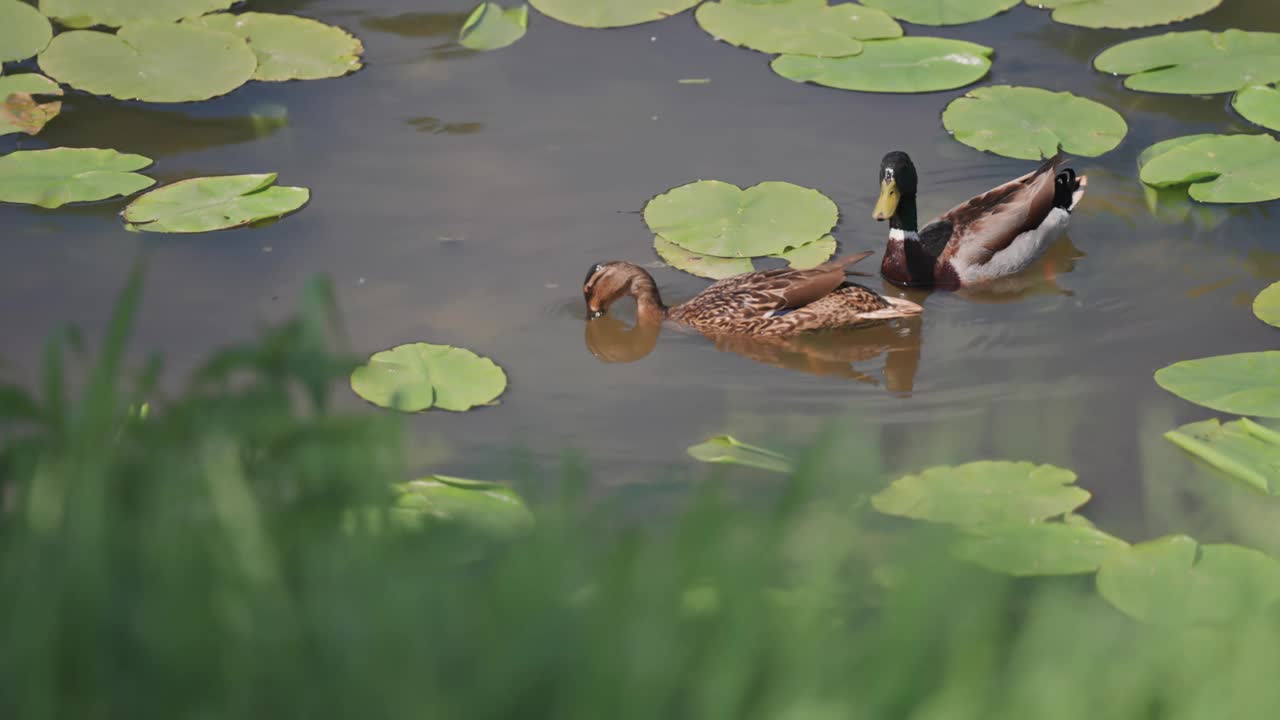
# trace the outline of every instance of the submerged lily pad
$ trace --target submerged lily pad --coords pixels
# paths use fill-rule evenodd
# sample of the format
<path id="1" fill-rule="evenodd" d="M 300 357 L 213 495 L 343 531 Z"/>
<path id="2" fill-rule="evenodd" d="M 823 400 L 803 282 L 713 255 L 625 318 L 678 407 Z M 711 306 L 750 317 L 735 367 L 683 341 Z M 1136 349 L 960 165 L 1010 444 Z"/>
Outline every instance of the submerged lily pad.
<path id="1" fill-rule="evenodd" d="M 987 526 L 976 527 L 971 535 L 959 541 L 952 549 L 957 556 L 993 571 L 1014 576 L 1038 576 L 1082 574 L 1096 572 L 1109 552 L 1129 546 L 1123 541 L 1089 526 L 1054 522 Z"/>
<path id="2" fill-rule="evenodd" d="M 540 12 L 556 20 L 576 26 L 592 28 L 603 28 L 629 26 L 660 20 L 687 10 L 698 4 L 702 0 L 530 0 L 530 4 Z"/>
<path id="3" fill-rule="evenodd" d="M 826 0 L 784 0 L 768 3 L 758 3 L 741 0 L 722 0 L 704 3 L 697 9 L 696 20 L 705 31 L 720 40 L 734 45 L 768 53 L 790 53 L 826 57 L 839 57 L 859 54 L 862 50 L 861 40 L 893 38 L 902 36 L 902 29 L 889 15 L 879 10 L 850 3 L 829 6 Z"/>
<path id="4" fill-rule="evenodd" d="M 773 61 L 770 66 L 777 74 L 797 82 L 810 82 L 834 88 L 858 91 L 896 93 L 917 93 L 957 88 L 980 80 L 990 70 L 992 49 L 981 45 L 957 40 L 925 37 L 905 37 L 897 39 L 865 42 L 861 55 L 840 58 L 819 58 L 802 55 L 783 55 Z"/>
<path id="5" fill-rule="evenodd" d="M 356 369 L 350 377 L 352 389 L 362 398 L 381 407 L 409 412 L 416 412 L 433 408 L 462 412 L 481 405 L 493 404 L 506 388 L 507 378 L 503 370 L 491 360 L 463 348 L 425 343 L 411 343 L 373 354 L 368 363 Z"/>
<path id="6" fill-rule="evenodd" d="M 1252 308 L 1258 318 L 1275 327 L 1280 327 L 1280 282 L 1276 282 L 1262 291 L 1253 301 Z"/>
<path id="7" fill-rule="evenodd" d="M 1180 94 L 1209 94 L 1231 92 L 1256 84 L 1280 81 L 1280 33 L 1233 30 L 1217 33 L 1202 30 L 1170 33 L 1128 41 L 1109 48 L 1094 60 L 1095 67 L 1103 72 L 1128 76 L 1123 84 L 1130 89 L 1150 92 Z"/>
<path id="8" fill-rule="evenodd" d="M 47 46 L 53 35 L 51 26 L 47 18 L 30 5 L 18 0 L 0 0 L 0 63 L 4 62 L 25 60 L 37 54 Z"/>
<path id="9" fill-rule="evenodd" d="M 459 43 L 470 49 L 484 51 L 499 49 L 513 44 L 526 34 L 528 19 L 528 5 L 522 5 L 507 9 L 495 2 L 482 2 L 467 19 L 459 34 Z"/>
<path id="10" fill-rule="evenodd" d="M 818 191 L 785 182 L 764 182 L 745 190 L 726 182 L 705 180 L 678 187 L 652 199 L 644 208 L 644 219 L 654 233 L 690 251 L 720 257 L 755 257 L 783 252 L 815 241 L 829 233 L 838 220 L 838 210 L 834 202 Z"/>
<path id="11" fill-rule="evenodd" d="M 1159 150 L 1144 155 L 1148 160 L 1141 167 L 1140 177 L 1145 184 L 1160 187 L 1190 184 L 1189 193 L 1192 198 L 1204 202 L 1231 203 L 1261 202 L 1280 198 L 1280 143 L 1268 135 L 1207 135 L 1170 143 Z"/>
<path id="12" fill-rule="evenodd" d="M 1272 130 L 1280 131 L 1280 90 L 1274 85 L 1254 85 L 1242 89 L 1232 98 L 1232 106 L 1243 117 L 1250 122 Z"/>
<path id="13" fill-rule="evenodd" d="M 1021 0 L 862 0 L 865 5 L 883 10 L 894 17 L 916 24 L 939 26 L 961 24 L 984 20 L 1018 5 Z"/>
<path id="14" fill-rule="evenodd" d="M 782 454 L 756 446 L 741 442 L 728 435 L 722 435 L 711 438 L 704 442 L 687 449 L 688 454 L 698 460 L 709 463 L 734 464 L 782 473 L 790 473 L 794 470 L 791 461 Z"/>
<path id="15" fill-rule="evenodd" d="M 47 150 L 19 151 L 0 157 L 0 201 L 35 205 L 46 208 L 56 208 L 69 203 L 98 201 L 113 197 L 130 195 L 154 184 L 154 179 L 133 172 L 151 166 L 152 159 L 138 155 L 124 154 L 109 149 L 77 148 L 56 148 Z"/>
<path id="16" fill-rule="evenodd" d="M 153 102 L 183 102 L 203 100 L 229 93 L 252 78 L 258 63 L 255 54 L 242 39 L 231 34 L 209 30 L 195 25 L 144 22 L 122 28 L 117 34 L 83 30 L 59 34 L 39 57 L 40 66 L 50 77 L 81 90 L 122 99 L 135 99 Z"/>
<path id="17" fill-rule="evenodd" d="M 1089 500 L 1091 494 L 1075 485 L 1076 475 L 1068 470 L 1049 465 L 1038 465 L 1028 462 L 981 461 L 962 465 L 930 468 L 919 474 L 901 477 L 871 499 L 873 506 L 884 514 L 963 526 L 1036 522 L 1073 511 Z"/>
<path id="18" fill-rule="evenodd" d="M 1234 422 L 1222 424 L 1216 419 L 1184 425 L 1165 434 L 1166 439 L 1214 467 L 1244 482 L 1256 490 L 1273 495 L 1280 495 L 1280 433 L 1244 418 Z"/>
<path id="19" fill-rule="evenodd" d="M 229 8 L 239 0 L 40 0 L 39 7 L 43 14 L 57 20 L 64 26 L 75 28 L 85 28 L 97 25 L 117 27 L 141 21 L 154 21 L 171 22 Z"/>
<path id="20" fill-rule="evenodd" d="M 1227 413 L 1275 418 L 1280 417 L 1280 351 L 1266 351 L 1217 356 L 1179 362 L 1155 372 L 1155 380 L 1164 389 L 1190 402 Z"/>
<path id="21" fill-rule="evenodd" d="M 1025 0 L 1030 5 L 1054 10 L 1052 17 L 1057 22 L 1084 27 L 1126 29 L 1155 26 L 1178 22 L 1207 13 L 1220 5 L 1223 0 Z"/>
<path id="22" fill-rule="evenodd" d="M 1055 92 L 1035 87 L 989 86 L 976 89 L 950 103 L 943 114 L 943 125 L 959 141 L 974 148 L 1013 158 L 1036 160 L 1053 156 L 1060 149 L 1076 155 L 1095 157 L 1114 149 L 1128 133 L 1127 124 L 1119 113 L 1100 103 L 1065 92 Z"/>
<path id="23" fill-rule="evenodd" d="M 133 201 L 122 214 L 130 228 L 149 232 L 192 233 L 228 229 L 267 219 L 279 217 L 301 208 L 309 199 L 309 191 L 304 188 L 274 186 L 277 173 L 196 178 L 177 182 L 150 192 Z"/>
<path id="24" fill-rule="evenodd" d="M 1139 620 L 1160 624 L 1209 624 L 1226 622 L 1263 609 L 1280 600 L 1280 563 L 1265 553 L 1249 548 L 1224 544 L 1199 545 L 1193 538 L 1178 534 L 1110 553 L 1097 574 L 1097 590 L 1116 608 Z"/>
<path id="25" fill-rule="evenodd" d="M 361 69 L 362 42 L 343 29 L 314 20 L 297 16 L 267 13 L 248 12 L 235 15 L 222 13 L 189 20 L 185 24 L 231 34 L 242 38 L 257 56 L 257 66 L 252 79 L 265 81 L 310 80 L 339 77 Z"/>
<path id="26" fill-rule="evenodd" d="M 535 518 L 519 495 L 505 485 L 469 480 L 442 475 L 434 475 L 399 485 L 395 509 L 403 515 L 407 513 L 427 523 L 446 523 L 456 525 L 495 539 L 506 539 L 522 535 L 534 526 Z"/>
<path id="27" fill-rule="evenodd" d="M 58 84 L 40 74 L 29 73 L 10 76 L 0 77 L 0 136 L 19 132 L 35 135 L 51 120 L 61 112 L 61 101 L 42 103 L 35 99 L 33 95 L 62 95 L 63 91 Z"/>

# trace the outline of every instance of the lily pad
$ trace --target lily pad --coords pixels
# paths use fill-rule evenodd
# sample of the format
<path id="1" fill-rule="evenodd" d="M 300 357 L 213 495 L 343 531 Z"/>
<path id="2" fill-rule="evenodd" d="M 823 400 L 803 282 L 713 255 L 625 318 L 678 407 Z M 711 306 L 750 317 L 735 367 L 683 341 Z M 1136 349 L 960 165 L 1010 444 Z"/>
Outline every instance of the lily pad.
<path id="1" fill-rule="evenodd" d="M 1165 140 L 1154 144 L 1143 150 L 1140 154 L 1138 160 L 1139 170 L 1153 159 L 1174 149 L 1207 138 L 1223 137 L 1212 133 L 1204 133 L 1177 137 Z"/>
<path id="2" fill-rule="evenodd" d="M 1016 576 L 1038 576 L 1082 574 L 1096 572 L 1109 552 L 1129 546 L 1124 541 L 1086 525 L 1058 523 L 1034 523 L 976 527 L 971 535 L 959 541 L 953 548 L 954 555 L 995 572 Z"/>
<path id="3" fill-rule="evenodd" d="M 229 93 L 252 78 L 258 63 L 255 54 L 242 39 L 231 34 L 209 30 L 195 25 L 144 22 L 122 28 L 118 34 L 82 30 L 59 34 L 39 57 L 40 66 L 50 77 L 81 90 L 122 99 L 137 99 L 152 102 L 182 102 L 203 100 Z"/>
<path id="4" fill-rule="evenodd" d="M 1088 501 L 1091 494 L 1075 485 L 1076 475 L 1068 470 L 1049 465 L 1038 465 L 1028 462 L 980 461 L 962 465 L 930 468 L 917 475 L 908 475 L 895 480 L 889 487 L 872 497 L 872 506 L 884 514 L 969 527 L 983 525 L 1037 522 L 1073 511 Z"/>
<path id="5" fill-rule="evenodd" d="M 833 236 L 828 235 L 816 241 L 787 251 L 783 253 L 771 256 L 787 261 L 790 266 L 797 269 L 808 269 L 824 263 L 834 255 L 837 249 L 837 243 Z"/>
<path id="6" fill-rule="evenodd" d="M 1162 152 L 1150 154 L 1140 173 L 1143 182 L 1154 187 L 1165 187 L 1190 184 L 1189 193 L 1193 199 L 1204 202 L 1231 203 L 1261 202 L 1280 198 L 1280 143 L 1268 135 L 1211 135 L 1168 146 Z"/>
<path id="7" fill-rule="evenodd" d="M 878 8 L 899 19 L 916 24 L 939 26 L 962 24 L 984 20 L 1018 5 L 1021 0 L 863 0 L 863 4 L 871 7 Z"/>
<path id="8" fill-rule="evenodd" d="M 698 4 L 702 0 L 530 0 L 530 4 L 540 12 L 556 20 L 575 26 L 593 28 L 603 28 L 629 26 L 660 20 L 687 10 Z"/>
<path id="9" fill-rule="evenodd" d="M 902 29 L 889 15 L 880 10 L 850 3 L 829 6 L 826 0 L 783 0 L 779 2 L 761 3 L 744 0 L 722 0 L 704 3 L 696 10 L 696 20 L 705 31 L 718 39 L 733 45 L 768 53 L 791 53 L 824 57 L 839 57 L 859 54 L 862 50 L 861 40 L 893 38 L 902 36 Z"/>
<path id="10" fill-rule="evenodd" d="M 1185 425 L 1165 434 L 1166 439 L 1214 467 L 1244 482 L 1256 490 L 1273 495 L 1280 495 L 1280 433 L 1245 418 L 1234 422 L 1222 424 L 1216 419 Z"/>
<path id="11" fill-rule="evenodd" d="M 1128 41 L 1109 48 L 1095 59 L 1094 64 L 1099 71 L 1129 76 L 1123 84 L 1130 89 L 1150 92 L 1180 94 L 1210 94 L 1232 92 L 1251 85 L 1280 81 L 1280 33 L 1229 30 L 1219 33 L 1204 31 L 1175 32 Z"/>
<path id="12" fill-rule="evenodd" d="M 493 404 L 506 388 L 507 378 L 503 370 L 491 360 L 477 355 L 469 350 L 450 346 L 425 343 L 411 343 L 375 353 L 367 364 L 356 369 L 351 376 L 351 388 L 362 398 L 381 407 L 409 412 L 416 412 L 432 408 L 462 412 L 477 406 Z"/>
<path id="13" fill-rule="evenodd" d="M 25 60 L 37 54 L 47 46 L 53 35 L 52 28 L 47 18 L 30 5 L 19 0 L 0 0 L 0 63 L 4 62 Z"/>
<path id="14" fill-rule="evenodd" d="M 513 44 L 526 34 L 528 19 L 528 5 L 522 5 L 507 9 L 495 2 L 483 2 L 469 16 L 459 34 L 459 43 L 469 49 L 484 51 L 499 49 Z"/>
<path id="15" fill-rule="evenodd" d="M 756 269 L 750 258 L 726 258 L 694 253 L 666 240 L 660 236 L 655 236 L 654 243 L 655 251 L 668 265 L 697 276 L 712 279 L 720 279 L 750 272 Z M 767 256 L 787 261 L 791 267 L 802 269 L 814 267 L 831 258 L 837 248 L 835 238 L 829 235 L 819 240 L 780 254 Z"/>
<path id="16" fill-rule="evenodd" d="M 29 73 L 10 76 L 0 77 L 0 136 L 19 132 L 35 135 L 51 120 L 61 112 L 61 101 L 42 103 L 35 99 L 33 95 L 62 95 L 63 91 L 58 84 L 40 74 Z"/>
<path id="17" fill-rule="evenodd" d="M 1137 619 L 1158 624 L 1213 624 L 1225 622 L 1262 610 L 1280 599 L 1280 563 L 1266 554 L 1254 549 L 1224 544 L 1200 545 L 1190 537 L 1177 534 L 1108 554 L 1097 575 L 1097 590 L 1116 608 Z"/>
<path id="18" fill-rule="evenodd" d="M 277 174 L 258 174 L 196 178 L 177 182 L 150 192 L 133 201 L 124 211 L 123 217 L 131 228 L 151 232 L 180 233 L 206 232 L 238 227 L 262 220 L 279 217 L 301 208 L 309 199 L 309 191 L 304 188 L 274 186 Z"/>
<path id="19" fill-rule="evenodd" d="M 764 182 L 745 190 L 726 182 L 705 180 L 678 187 L 652 199 L 644 208 L 644 219 L 654 233 L 692 252 L 728 258 L 755 257 L 778 253 L 816 241 L 828 233 L 838 221 L 838 209 L 830 199 L 818 191 L 785 182 Z"/>
<path id="20" fill-rule="evenodd" d="M 19 151 L 0 157 L 0 201 L 35 205 L 46 208 L 56 208 L 69 203 L 97 201 L 113 197 L 130 195 L 154 184 L 154 179 L 133 172 L 151 166 L 152 159 L 138 155 L 124 154 L 109 149 L 77 148 L 56 148 L 44 150 Z"/>
<path id="21" fill-rule="evenodd" d="M 797 82 L 810 82 L 834 88 L 866 92 L 911 93 L 927 92 L 957 88 L 980 80 L 990 70 L 992 49 L 981 45 L 957 40 L 925 37 L 905 37 L 897 39 L 865 42 L 861 55 L 840 58 L 819 58 L 802 55 L 783 55 L 773 61 L 770 66 L 777 74 Z"/>
<path id="22" fill-rule="evenodd" d="M 702 462 L 739 465 L 788 474 L 793 471 L 792 462 L 785 456 L 776 452 L 741 442 L 728 435 L 722 435 L 711 438 L 704 442 L 687 449 L 689 455 Z"/>
<path id="23" fill-rule="evenodd" d="M 343 29 L 314 20 L 297 16 L 267 13 L 248 12 L 240 14 L 215 14 L 187 21 L 183 24 L 231 34 L 242 38 L 256 55 L 257 66 L 252 79 L 264 81 L 310 80 L 339 77 L 361 69 L 362 42 Z"/>
<path id="24" fill-rule="evenodd" d="M 1162 388 L 1191 402 L 1227 413 L 1275 418 L 1280 417 L 1280 351 L 1264 351 L 1218 356 L 1179 362 L 1161 369 L 1155 373 L 1155 380 Z"/>
<path id="25" fill-rule="evenodd" d="M 1178 22 L 1207 13 L 1220 5 L 1223 0 L 1026 0 L 1027 4 L 1053 10 L 1053 20 L 1066 24 L 1084 27 L 1126 29 L 1155 26 Z"/>
<path id="26" fill-rule="evenodd" d="M 442 475 L 434 475 L 399 485 L 396 489 L 399 493 L 394 506 L 398 514 L 411 516 L 427 523 L 444 523 L 460 526 L 494 539 L 507 539 L 525 534 L 534 526 L 535 518 L 519 495 L 505 485 L 469 480 Z"/>
<path id="27" fill-rule="evenodd" d="M 1242 89 L 1232 98 L 1232 106 L 1240 115 L 1250 122 L 1272 130 L 1280 131 L 1280 90 L 1274 85 L 1253 85 Z"/>
<path id="28" fill-rule="evenodd" d="M 1263 321 L 1275 327 L 1280 327 L 1280 281 L 1265 289 L 1254 299 L 1252 307 L 1256 316 Z"/>
<path id="29" fill-rule="evenodd" d="M 117 27 L 141 21 L 154 21 L 171 22 L 229 8 L 239 0 L 40 0 L 39 6 L 42 13 L 71 28 L 85 28 L 97 25 Z"/>
<path id="30" fill-rule="evenodd" d="M 1100 103 L 1065 92 L 1055 92 L 1035 87 L 989 86 L 976 89 L 950 103 L 943 114 L 943 125 L 959 141 L 974 148 L 1013 158 L 1036 160 L 1053 156 L 1060 149 L 1075 155 L 1094 157 L 1114 149 L 1128 133 L 1127 124 L 1119 113 Z"/>

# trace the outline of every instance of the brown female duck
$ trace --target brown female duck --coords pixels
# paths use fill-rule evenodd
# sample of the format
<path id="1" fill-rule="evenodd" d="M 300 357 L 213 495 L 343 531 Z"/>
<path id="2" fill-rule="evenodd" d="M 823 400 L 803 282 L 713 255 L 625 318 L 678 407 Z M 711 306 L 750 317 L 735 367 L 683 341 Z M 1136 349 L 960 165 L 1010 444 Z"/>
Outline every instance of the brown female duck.
<path id="1" fill-rule="evenodd" d="M 872 254 L 864 252 L 834 260 L 814 268 L 801 270 L 788 268 L 742 274 L 720 280 L 686 302 L 669 308 L 663 304 L 652 276 L 641 267 L 627 262 L 609 262 L 593 265 L 585 280 L 583 291 L 590 317 L 599 317 L 619 298 L 629 294 L 636 298 L 639 324 L 652 324 L 668 320 L 688 326 L 708 335 L 738 334 L 764 336 L 781 336 L 813 331 L 865 325 L 921 314 L 923 308 L 909 301 L 881 296 L 868 288 L 845 281 L 846 268 Z"/>

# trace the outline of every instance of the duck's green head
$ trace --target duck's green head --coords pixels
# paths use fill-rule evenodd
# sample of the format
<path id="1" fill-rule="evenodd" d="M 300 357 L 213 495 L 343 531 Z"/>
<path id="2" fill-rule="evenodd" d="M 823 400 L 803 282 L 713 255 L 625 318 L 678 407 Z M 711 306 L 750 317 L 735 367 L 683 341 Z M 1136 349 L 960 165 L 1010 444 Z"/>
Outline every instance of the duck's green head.
<path id="1" fill-rule="evenodd" d="M 917 190 L 917 175 L 915 167 L 907 153 L 900 151 L 894 151 L 885 155 L 880 165 L 879 178 L 881 189 L 874 211 L 874 220 L 883 221 L 892 218 L 897 211 L 900 200 L 904 196 L 914 197 Z"/>

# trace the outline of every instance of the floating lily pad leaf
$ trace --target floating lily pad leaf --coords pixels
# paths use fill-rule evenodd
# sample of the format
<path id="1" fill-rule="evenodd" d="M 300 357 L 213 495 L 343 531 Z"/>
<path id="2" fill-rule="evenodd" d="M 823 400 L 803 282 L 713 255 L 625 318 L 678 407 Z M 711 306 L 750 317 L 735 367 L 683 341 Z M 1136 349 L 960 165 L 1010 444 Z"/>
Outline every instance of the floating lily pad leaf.
<path id="1" fill-rule="evenodd" d="M 839 57 L 859 54 L 862 50 L 861 40 L 901 37 L 902 29 L 889 15 L 879 10 L 849 3 L 828 6 L 827 0 L 785 0 L 769 3 L 758 3 L 741 0 L 724 0 L 702 4 L 696 11 L 697 22 L 707 32 L 718 39 L 734 45 L 768 53 L 790 53 L 824 57 Z"/>
<path id="2" fill-rule="evenodd" d="M 1097 575 L 1097 590 L 1116 608 L 1139 620 L 1159 624 L 1217 624 L 1262 610 L 1280 599 L 1280 563 L 1266 554 L 1254 549 L 1224 544 L 1199 545 L 1190 537 L 1177 534 L 1108 554 Z"/>
<path id="3" fill-rule="evenodd" d="M 1155 380 L 1162 388 L 1190 402 L 1228 413 L 1276 418 L 1280 416 L 1280 351 L 1266 351 L 1218 356 L 1179 362 L 1155 372 Z"/>
<path id="4" fill-rule="evenodd" d="M 1049 465 L 1038 465 L 1028 462 L 980 461 L 963 465 L 931 468 L 920 474 L 901 477 L 872 498 L 872 504 L 880 512 L 891 515 L 962 526 L 1037 522 L 1073 511 L 1089 500 L 1090 493 L 1074 485 L 1077 476 L 1071 471 Z"/>
<path id="5" fill-rule="evenodd" d="M 940 26 L 962 24 L 984 20 L 1018 5 L 1020 0 L 862 0 L 865 5 L 883 10 L 892 16 L 908 22 L 925 25 Z"/>
<path id="6" fill-rule="evenodd" d="M 1243 117 L 1250 122 L 1272 130 L 1280 131 L 1280 90 L 1274 85 L 1254 85 L 1245 88 L 1236 93 L 1232 100 L 1232 106 Z"/>
<path id="7" fill-rule="evenodd" d="M 1218 469 L 1246 483 L 1256 490 L 1274 495 L 1280 495 L 1280 433 L 1245 418 L 1225 425 L 1215 419 L 1186 425 L 1165 434 L 1166 439 Z"/>
<path id="8" fill-rule="evenodd" d="M 698 460 L 709 463 L 734 464 L 782 473 L 790 473 L 793 469 L 791 461 L 785 456 L 776 452 L 741 442 L 728 435 L 712 437 L 704 442 L 687 449 L 688 454 Z"/>
<path id="9" fill-rule="evenodd" d="M 802 55 L 783 55 L 773 60 L 771 67 L 779 75 L 798 82 L 810 82 L 834 88 L 858 91 L 896 93 L 917 93 L 957 88 L 980 80 L 990 69 L 992 48 L 957 40 L 925 37 L 906 37 L 898 39 L 866 42 L 860 55 L 840 58 L 819 58 Z"/>
<path id="10" fill-rule="evenodd" d="M 808 269 L 824 263 L 834 255 L 837 249 L 837 243 L 833 236 L 828 235 L 816 241 L 777 255 L 771 256 L 787 261 L 791 267 L 799 269 Z"/>
<path id="11" fill-rule="evenodd" d="M 239 0 L 40 0 L 39 6 L 42 13 L 71 28 L 85 28 L 97 25 L 117 27 L 141 21 L 154 21 L 171 22 L 229 8 Z"/>
<path id="12" fill-rule="evenodd" d="M 58 84 L 40 74 L 29 73 L 10 76 L 0 77 L 0 136 L 20 132 L 35 136 L 51 120 L 61 112 L 61 102 L 41 102 L 32 96 L 39 95 L 62 95 L 63 91 Z"/>
<path id="13" fill-rule="evenodd" d="M 1119 113 L 1100 103 L 1065 92 L 1054 92 L 1035 87 L 989 86 L 976 89 L 950 103 L 943 114 L 943 125 L 959 141 L 974 148 L 1013 158 L 1036 160 L 1053 156 L 1059 148 L 1071 154 L 1094 157 L 1114 149 L 1127 134 L 1127 124 Z"/>
<path id="14" fill-rule="evenodd" d="M 469 16 L 459 34 L 459 43 L 465 47 L 475 50 L 483 51 L 499 49 L 513 44 L 526 34 L 528 19 L 528 5 L 522 5 L 507 10 L 497 3 L 483 2 Z"/>
<path id="15" fill-rule="evenodd" d="M 654 249 L 664 262 L 679 270 L 701 277 L 717 280 L 754 271 L 752 261 L 748 258 L 726 258 L 692 252 L 658 236 L 654 236 Z"/>
<path id="16" fill-rule="evenodd" d="M 1052 17 L 1056 22 L 1083 27 L 1124 29 L 1157 26 L 1181 21 L 1207 13 L 1220 5 L 1223 0 L 1026 0 L 1028 5 L 1054 10 Z"/>
<path id="17" fill-rule="evenodd" d="M 1144 183 L 1157 187 L 1191 184 L 1188 192 L 1193 199 L 1204 202 L 1229 203 L 1261 202 L 1280 198 L 1280 143 L 1268 135 L 1215 135 L 1180 144 L 1151 157 L 1141 169 L 1140 176 Z"/>
<path id="18" fill-rule="evenodd" d="M 339 77 L 362 68 L 360 58 L 364 50 L 361 41 L 340 28 L 314 20 L 297 16 L 266 13 L 247 12 L 235 15 L 223 13 L 189 20 L 185 24 L 234 35 L 243 39 L 256 54 L 257 66 L 252 79 L 264 81 L 310 80 Z"/>
<path id="19" fill-rule="evenodd" d="M 301 208 L 309 199 L 309 191 L 304 188 L 274 186 L 277 174 L 258 174 L 197 178 L 181 181 L 150 192 L 133 201 L 122 214 L 130 228 L 149 232 L 192 233 L 228 229 L 267 219 L 279 217 Z"/>
<path id="20" fill-rule="evenodd" d="M 47 46 L 53 35 L 51 26 L 47 18 L 30 5 L 18 0 L 0 0 L 0 62 L 18 61 L 27 59 L 37 54 Z"/>
<path id="21" fill-rule="evenodd" d="M 828 233 L 838 221 L 838 209 L 832 201 L 818 191 L 783 182 L 764 182 L 744 190 L 735 185 L 719 181 L 700 181 L 676 188 L 651 200 L 644 209 L 644 219 L 654 233 L 692 252 L 723 257 L 755 257 L 778 253 L 816 241 Z"/>
<path id="22" fill-rule="evenodd" d="M 562 22 L 572 25 L 591 28 L 603 28 L 629 26 L 660 20 L 687 10 L 702 0 L 530 0 L 530 4 L 543 14 Z"/>
<path id="23" fill-rule="evenodd" d="M 503 370 L 491 360 L 477 355 L 469 350 L 450 346 L 425 343 L 411 343 L 375 353 L 367 364 L 356 369 L 351 376 L 351 386 L 358 395 L 377 406 L 408 412 L 416 412 L 432 408 L 462 412 L 481 405 L 493 404 L 506 388 L 507 378 Z"/>
<path id="24" fill-rule="evenodd" d="M 959 557 L 996 572 L 1016 576 L 1037 576 L 1083 574 L 1095 572 L 1110 551 L 1129 546 L 1124 541 L 1086 525 L 1057 523 L 1035 523 L 976 527 L 972 535 L 961 540 L 953 547 L 953 552 Z"/>
<path id="25" fill-rule="evenodd" d="M 123 99 L 137 99 L 152 102 L 182 102 L 203 100 L 229 93 L 251 79 L 258 65 L 255 54 L 242 39 L 231 34 L 209 30 L 195 25 L 146 22 L 123 27 L 118 34 L 82 30 L 59 34 L 40 56 L 39 63 L 44 72 L 59 81 L 88 92 Z"/>
<path id="26" fill-rule="evenodd" d="M 1255 314 L 1258 318 L 1273 326 L 1280 327 L 1280 281 L 1262 291 L 1255 299 L 1252 306 Z"/>
<path id="27" fill-rule="evenodd" d="M 1148 147 L 1140 153 L 1138 160 L 1139 170 L 1155 158 L 1182 146 L 1190 144 L 1199 140 L 1208 138 L 1223 137 L 1217 134 L 1207 133 L 1176 137 L 1159 142 Z"/>
<path id="28" fill-rule="evenodd" d="M 439 475 L 434 475 L 399 485 L 395 507 L 399 514 L 411 514 L 426 523 L 445 523 L 460 526 L 494 539 L 507 539 L 525 534 L 534 526 L 535 518 L 519 495 L 504 485 Z"/>
<path id="29" fill-rule="evenodd" d="M 1150 92 L 1180 94 L 1209 94 L 1231 92 L 1256 84 L 1280 81 L 1280 33 L 1228 30 L 1219 34 L 1206 31 L 1175 32 L 1128 41 L 1109 48 L 1095 59 L 1094 64 L 1099 71 L 1129 76 L 1123 84 L 1130 89 Z"/>
<path id="30" fill-rule="evenodd" d="M 152 159 L 138 155 L 124 154 L 108 149 L 76 148 L 56 148 L 47 150 L 19 151 L 0 157 L 0 201 L 35 205 L 46 208 L 56 208 L 69 203 L 98 201 L 113 197 L 130 195 L 154 184 L 154 179 L 133 172 L 151 166 Z"/>

